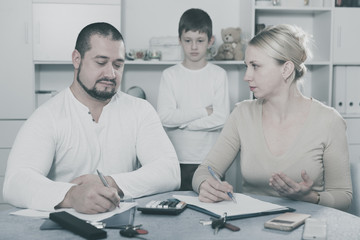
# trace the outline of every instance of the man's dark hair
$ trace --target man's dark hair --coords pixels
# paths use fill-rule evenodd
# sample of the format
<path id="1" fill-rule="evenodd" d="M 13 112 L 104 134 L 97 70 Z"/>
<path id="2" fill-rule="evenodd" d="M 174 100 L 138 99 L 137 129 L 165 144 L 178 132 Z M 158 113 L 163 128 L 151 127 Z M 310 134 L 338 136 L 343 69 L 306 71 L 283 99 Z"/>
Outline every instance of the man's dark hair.
<path id="1" fill-rule="evenodd" d="M 180 19 L 179 24 L 178 31 L 179 37 L 180 39 L 183 32 L 194 31 L 198 31 L 201 33 L 206 33 L 208 37 L 209 41 L 211 39 L 212 35 L 212 21 L 209 15 L 204 11 L 200 9 L 192 8 L 184 12 Z"/>
<path id="2" fill-rule="evenodd" d="M 93 23 L 88 25 L 82 29 L 77 38 L 75 48 L 80 54 L 82 59 L 84 56 L 86 51 L 90 50 L 91 49 L 90 38 L 94 35 L 99 35 L 105 37 L 109 37 L 111 40 L 116 41 L 124 41 L 123 37 L 119 31 L 113 26 L 110 24 L 103 22 L 96 22 L 98 23 Z"/>

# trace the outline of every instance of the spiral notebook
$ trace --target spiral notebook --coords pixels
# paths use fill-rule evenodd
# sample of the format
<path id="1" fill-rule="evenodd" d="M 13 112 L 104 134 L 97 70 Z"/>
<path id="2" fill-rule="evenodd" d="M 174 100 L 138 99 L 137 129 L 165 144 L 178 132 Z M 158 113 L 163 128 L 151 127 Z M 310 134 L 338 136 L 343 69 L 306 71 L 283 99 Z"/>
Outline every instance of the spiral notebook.
<path id="1" fill-rule="evenodd" d="M 253 217 L 274 214 L 287 212 L 291 212 L 295 211 L 295 209 L 279 205 L 264 201 L 242 194 L 238 193 L 234 193 L 237 203 L 232 202 L 234 201 L 225 201 L 214 203 L 208 203 L 200 202 L 197 197 L 191 196 L 177 195 L 173 195 L 173 197 L 179 200 L 187 203 L 187 207 L 194 210 L 199 211 L 214 217 L 219 218 L 226 212 L 228 220 L 232 220 Z"/>

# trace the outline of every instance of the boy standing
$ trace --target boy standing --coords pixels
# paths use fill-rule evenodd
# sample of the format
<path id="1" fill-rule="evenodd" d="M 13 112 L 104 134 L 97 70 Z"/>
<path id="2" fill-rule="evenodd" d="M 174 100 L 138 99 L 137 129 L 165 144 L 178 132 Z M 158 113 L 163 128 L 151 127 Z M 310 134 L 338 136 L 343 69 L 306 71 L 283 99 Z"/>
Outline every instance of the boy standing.
<path id="1" fill-rule="evenodd" d="M 192 177 L 197 167 L 206 156 L 209 151 L 214 144 L 230 112 L 227 74 L 224 69 L 206 61 L 207 49 L 213 44 L 214 40 L 212 33 L 212 20 L 206 12 L 200 9 L 189 9 L 183 13 L 180 19 L 178 31 L 179 33 L 179 40 L 184 52 L 184 58 L 183 62 L 164 70 L 162 76 L 160 84 L 157 109 L 162 123 L 166 130 L 168 135 L 174 146 L 180 162 L 181 172 L 181 186 L 180 190 L 192 190 Z"/>

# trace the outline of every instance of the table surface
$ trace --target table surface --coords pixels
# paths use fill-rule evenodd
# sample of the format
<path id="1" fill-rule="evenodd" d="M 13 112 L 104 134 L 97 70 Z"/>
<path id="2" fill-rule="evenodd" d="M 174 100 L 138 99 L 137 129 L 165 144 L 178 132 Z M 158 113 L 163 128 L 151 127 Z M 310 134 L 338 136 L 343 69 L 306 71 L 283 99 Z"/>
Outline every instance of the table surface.
<path id="1" fill-rule="evenodd" d="M 136 211 L 134 224 L 142 224 L 144 229 L 150 232 L 146 235 L 140 235 L 148 240 L 175 239 L 207 239 L 272 239 L 281 240 L 302 239 L 303 225 L 290 232 L 268 229 L 264 228 L 264 222 L 280 214 L 278 214 L 235 220 L 230 222 L 242 229 L 237 232 L 233 232 L 227 229 L 221 229 L 216 236 L 211 226 L 204 226 L 199 223 L 199 219 L 209 219 L 209 216 L 191 209 L 187 209 L 179 215 L 175 216 L 142 214 L 140 211 Z M 327 240 L 337 240 L 341 239 L 352 240 L 360 240 L 360 218 L 354 215 L 334 209 L 314 204 L 284 199 L 265 196 L 249 195 L 255 198 L 281 205 L 295 208 L 296 212 L 310 214 L 312 218 L 324 219 L 327 223 Z M 28 239 L 84 239 L 66 230 L 39 230 L 40 225 L 44 222 L 44 219 L 36 219 L 28 217 L 9 215 L 9 213 L 19 209 L 13 209 L 0 211 L 0 239 Z M 176 191 L 164 193 L 137 199 L 138 206 L 143 206 L 151 200 L 164 200 L 172 197 L 173 194 L 184 195 L 190 195 L 197 196 L 193 191 L 183 192 Z M 107 239 L 127 239 L 119 235 L 119 230 L 113 229 L 106 229 L 108 235 Z"/>

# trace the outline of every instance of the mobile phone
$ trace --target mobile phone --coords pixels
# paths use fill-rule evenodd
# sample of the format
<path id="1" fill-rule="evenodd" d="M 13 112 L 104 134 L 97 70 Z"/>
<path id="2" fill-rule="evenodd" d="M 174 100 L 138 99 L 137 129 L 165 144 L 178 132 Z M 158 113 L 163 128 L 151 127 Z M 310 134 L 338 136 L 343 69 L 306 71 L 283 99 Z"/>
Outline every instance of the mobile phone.
<path id="1" fill-rule="evenodd" d="M 306 240 L 325 240 L 326 238 L 326 224 L 325 220 L 316 219 L 310 218 L 309 218 L 305 220 L 305 224 L 303 234 L 303 239 Z"/>
<path id="2" fill-rule="evenodd" d="M 267 228 L 275 229 L 285 231 L 290 231 L 296 228 L 301 225 L 306 221 L 304 220 L 310 217 L 310 215 L 309 214 L 305 214 L 288 212 L 283 214 L 282 214 L 266 222 L 265 222 L 264 226 Z"/>

